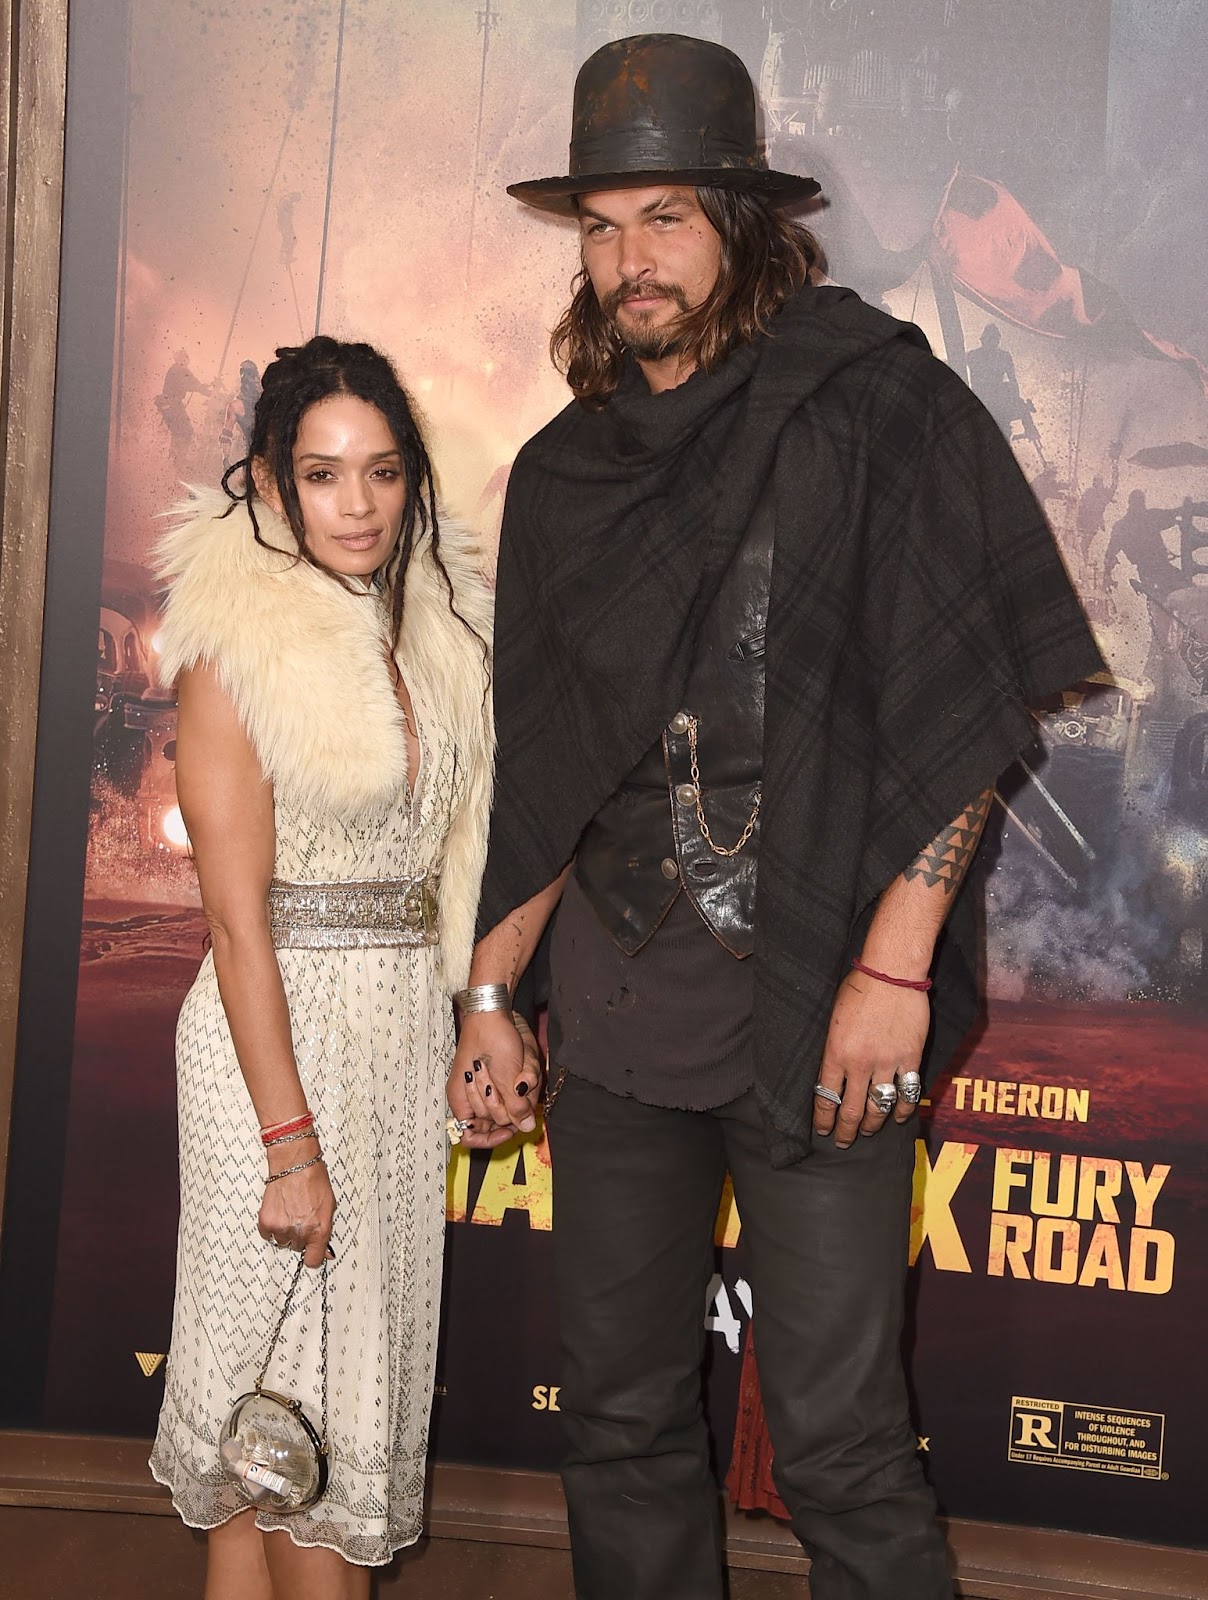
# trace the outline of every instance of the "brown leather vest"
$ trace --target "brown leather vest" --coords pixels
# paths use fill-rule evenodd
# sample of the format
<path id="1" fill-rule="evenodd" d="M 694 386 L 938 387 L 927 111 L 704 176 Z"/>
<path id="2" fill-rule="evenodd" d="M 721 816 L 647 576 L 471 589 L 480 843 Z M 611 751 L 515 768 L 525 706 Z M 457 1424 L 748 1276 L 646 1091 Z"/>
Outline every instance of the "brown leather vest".
<path id="1" fill-rule="evenodd" d="M 728 847 L 738 842 L 760 791 L 764 703 L 764 650 L 775 524 L 773 497 L 765 492 L 703 625 L 681 710 L 584 832 L 577 854 L 576 875 L 602 923 L 622 950 L 633 955 L 650 939 L 683 888 L 717 939 L 738 957 L 753 952 L 759 823 L 740 854 L 720 857 L 710 849 L 699 828 L 690 759 L 688 720 L 697 719 L 697 755 L 706 820 L 715 843 Z"/>

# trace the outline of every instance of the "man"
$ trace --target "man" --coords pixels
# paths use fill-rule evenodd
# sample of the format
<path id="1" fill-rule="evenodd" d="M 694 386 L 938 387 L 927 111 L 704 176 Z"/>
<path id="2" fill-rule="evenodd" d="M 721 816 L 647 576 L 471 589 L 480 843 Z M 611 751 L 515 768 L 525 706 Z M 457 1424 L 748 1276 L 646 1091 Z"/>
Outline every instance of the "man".
<path id="1" fill-rule="evenodd" d="M 1134 587 L 1153 603 L 1163 604 L 1174 591 L 1187 586 L 1187 581 L 1162 538 L 1163 531 L 1177 525 L 1179 514 L 1177 509 L 1148 508 L 1144 490 L 1130 491 L 1126 512 L 1114 524 L 1104 558 L 1104 573 L 1108 582 L 1112 581 L 1113 571 L 1122 556 L 1126 557 L 1136 569 Z"/>
<path id="2" fill-rule="evenodd" d="M 255 409 L 262 390 L 261 376 L 256 363 L 245 359 L 240 365 L 239 378 L 239 390 L 227 404 L 219 439 L 224 470 L 246 457 L 249 449 Z"/>
<path id="3" fill-rule="evenodd" d="M 1020 393 L 1013 357 L 1001 344 L 1001 332 L 996 324 L 990 323 L 983 329 L 979 346 L 968 351 L 966 356 L 970 385 L 997 421 L 1005 436 L 1010 437 L 1013 423 L 1017 421 L 1021 424 L 1023 435 L 1040 449 L 1040 438 L 1033 419 L 1034 406 L 1031 401 L 1025 400 Z"/>
<path id="4" fill-rule="evenodd" d="M 160 394 L 156 398 L 155 403 L 170 437 L 173 459 L 178 467 L 185 470 L 194 437 L 193 425 L 187 409 L 188 399 L 195 393 L 206 395 L 210 394 L 211 386 L 202 384 L 190 370 L 188 350 L 181 348 L 174 355 L 173 362 L 165 374 Z"/>
<path id="5" fill-rule="evenodd" d="M 1094 474 L 1092 482 L 1082 493 L 1078 500 L 1075 519 L 1078 552 L 1084 565 L 1089 564 L 1092 548 L 1098 535 L 1105 531 L 1105 511 L 1114 500 L 1119 486 L 1119 464 L 1122 447 L 1122 441 L 1115 441 L 1110 449 L 1111 469 L 1111 482 L 1105 483 L 1100 473 Z"/>
<path id="6" fill-rule="evenodd" d="M 916 1104 L 923 1084 L 965 1033 L 976 1003 L 973 903 L 959 892 L 997 774 L 1030 739 L 1025 701 L 1096 671 L 1100 661 L 1037 508 L 992 420 L 914 329 L 870 309 L 849 291 L 810 286 L 817 245 L 776 206 L 814 193 L 812 181 L 768 171 L 757 151 L 754 94 L 742 63 L 719 45 L 650 34 L 604 46 L 578 74 L 569 176 L 514 186 L 518 198 L 578 219 L 584 273 L 553 341 L 578 399 L 521 450 L 511 474 L 502 535 L 496 639 L 497 795 L 478 944 L 448 1098 L 472 1145 L 535 1126 L 536 1094 L 506 1007 L 563 889 L 552 954 L 550 1137 L 554 1166 L 557 1287 L 565 1361 L 560 1403 L 571 1441 L 565 1476 L 577 1595 L 594 1600 L 709 1600 L 722 1594 L 719 1515 L 701 1403 L 702 1308 L 723 1177 L 733 1175 L 759 1329 L 757 1346 L 779 1490 L 810 1557 L 815 1600 L 928 1600 L 952 1593 L 932 1498 L 918 1466 L 899 1351 Z"/>

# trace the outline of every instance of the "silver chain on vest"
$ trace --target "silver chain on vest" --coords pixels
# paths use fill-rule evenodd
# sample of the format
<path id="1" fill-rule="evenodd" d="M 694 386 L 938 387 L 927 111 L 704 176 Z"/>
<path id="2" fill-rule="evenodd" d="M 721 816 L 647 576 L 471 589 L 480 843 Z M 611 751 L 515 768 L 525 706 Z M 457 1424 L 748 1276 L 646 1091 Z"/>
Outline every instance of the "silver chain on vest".
<path id="1" fill-rule="evenodd" d="M 689 715 L 687 727 L 692 782 L 696 792 L 695 809 L 699 830 L 702 837 L 713 853 L 721 857 L 733 857 L 740 853 L 752 837 L 760 811 L 763 790 L 758 790 L 750 816 L 738 841 L 731 847 L 721 846 L 715 842 L 711 834 L 704 810 L 701 781 L 697 753 L 697 741 L 698 719 Z"/>

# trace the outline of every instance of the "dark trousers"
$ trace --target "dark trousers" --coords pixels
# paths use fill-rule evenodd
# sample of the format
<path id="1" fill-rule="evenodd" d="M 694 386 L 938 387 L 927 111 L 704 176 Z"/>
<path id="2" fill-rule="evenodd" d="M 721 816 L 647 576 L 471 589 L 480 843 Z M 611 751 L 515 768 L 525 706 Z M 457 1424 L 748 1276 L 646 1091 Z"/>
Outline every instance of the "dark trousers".
<path id="1" fill-rule="evenodd" d="M 718 1489 L 711 1473 L 702 1399 L 705 1293 L 713 1268 L 713 1232 L 726 1170 L 732 1175 L 754 1301 L 757 1361 L 775 1459 L 774 1480 L 811 1561 L 811 1595 L 822 1600 L 951 1600 L 952 1588 L 932 1497 L 918 1462 L 900 1354 L 915 1125 L 892 1125 L 842 1151 L 824 1138 L 808 1160 L 781 1172 L 770 1167 L 753 1092 L 714 1112 L 649 1107 L 571 1076 L 549 1118 L 554 1180 L 554 1243 L 563 1353 L 560 1405 L 570 1444 L 564 1471 L 577 1600 L 720 1600 L 723 1593 Z"/>

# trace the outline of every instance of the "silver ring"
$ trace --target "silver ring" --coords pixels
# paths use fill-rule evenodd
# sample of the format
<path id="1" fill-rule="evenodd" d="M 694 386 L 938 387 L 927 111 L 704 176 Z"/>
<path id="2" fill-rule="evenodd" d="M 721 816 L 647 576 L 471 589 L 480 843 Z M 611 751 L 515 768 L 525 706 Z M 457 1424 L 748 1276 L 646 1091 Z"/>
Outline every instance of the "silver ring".
<path id="1" fill-rule="evenodd" d="M 882 1115 L 887 1115 L 893 1110 L 898 1098 L 898 1093 L 895 1083 L 879 1083 L 871 1086 L 868 1092 L 868 1100 L 875 1111 Z"/>
<path id="2" fill-rule="evenodd" d="M 905 1103 L 915 1105 L 920 1102 L 922 1095 L 922 1082 L 920 1073 L 913 1070 L 897 1074 L 898 1091 L 900 1098 Z"/>
<path id="3" fill-rule="evenodd" d="M 463 1134 L 474 1127 L 474 1118 L 461 1119 L 451 1116 L 446 1119 L 445 1127 L 448 1139 L 451 1145 L 456 1146 L 460 1144 Z"/>
<path id="4" fill-rule="evenodd" d="M 812 1093 L 817 1097 L 825 1100 L 837 1106 L 842 1106 L 842 1095 L 834 1090 L 820 1083 L 815 1083 Z"/>

